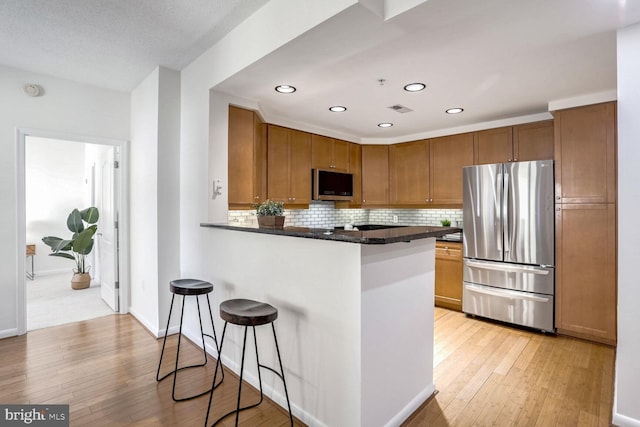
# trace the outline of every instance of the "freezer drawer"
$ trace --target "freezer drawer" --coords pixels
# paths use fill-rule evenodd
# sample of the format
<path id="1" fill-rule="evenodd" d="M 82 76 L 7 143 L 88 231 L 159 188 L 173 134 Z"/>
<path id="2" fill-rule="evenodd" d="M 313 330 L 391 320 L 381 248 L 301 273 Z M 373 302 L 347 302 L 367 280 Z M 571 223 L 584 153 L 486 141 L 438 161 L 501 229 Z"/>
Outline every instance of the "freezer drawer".
<path id="1" fill-rule="evenodd" d="M 472 284 L 464 282 L 463 291 L 463 312 L 496 320 L 547 331 L 554 332 L 554 296 L 548 295 L 531 293 L 502 289 Z"/>
<path id="2" fill-rule="evenodd" d="M 554 295 L 554 280 L 555 276 L 553 267 L 528 266 L 524 265 L 468 259 L 464 259 L 463 264 L 463 281 L 474 284 L 485 285 L 502 288 L 536 293 Z"/>

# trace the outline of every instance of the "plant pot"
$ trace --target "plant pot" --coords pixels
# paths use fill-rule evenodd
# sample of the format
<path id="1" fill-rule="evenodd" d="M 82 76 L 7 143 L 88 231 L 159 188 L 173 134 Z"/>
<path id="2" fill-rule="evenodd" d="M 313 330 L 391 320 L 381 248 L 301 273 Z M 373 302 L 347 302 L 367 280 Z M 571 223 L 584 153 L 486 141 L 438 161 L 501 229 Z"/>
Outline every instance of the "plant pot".
<path id="1" fill-rule="evenodd" d="M 71 281 L 71 285 L 72 289 L 76 290 L 85 289 L 90 287 L 91 277 L 89 273 L 74 273 Z"/>
<path id="2" fill-rule="evenodd" d="M 258 219 L 259 228 L 283 228 L 285 216 L 259 216 Z"/>

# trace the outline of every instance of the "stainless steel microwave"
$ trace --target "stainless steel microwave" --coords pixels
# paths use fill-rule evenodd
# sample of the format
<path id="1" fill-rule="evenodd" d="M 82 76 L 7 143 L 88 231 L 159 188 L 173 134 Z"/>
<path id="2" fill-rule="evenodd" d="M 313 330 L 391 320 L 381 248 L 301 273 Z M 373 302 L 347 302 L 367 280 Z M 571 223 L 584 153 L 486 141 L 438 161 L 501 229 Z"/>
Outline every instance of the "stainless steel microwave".
<path id="1" fill-rule="evenodd" d="M 312 169 L 312 196 L 313 200 L 340 201 L 349 201 L 353 200 L 353 174 L 329 170 L 317 169 Z"/>

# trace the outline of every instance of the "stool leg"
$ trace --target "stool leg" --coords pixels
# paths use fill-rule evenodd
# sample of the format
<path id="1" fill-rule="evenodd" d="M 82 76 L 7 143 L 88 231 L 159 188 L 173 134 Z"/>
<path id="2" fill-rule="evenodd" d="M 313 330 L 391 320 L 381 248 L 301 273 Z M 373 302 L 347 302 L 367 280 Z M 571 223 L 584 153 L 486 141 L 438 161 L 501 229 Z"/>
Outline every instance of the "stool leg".
<path id="1" fill-rule="evenodd" d="M 218 352 L 217 359 L 220 359 L 221 355 L 221 346 L 218 342 L 214 323 L 212 311 L 209 296 L 209 294 L 206 295 L 211 322 L 213 334 L 213 339 L 215 343 L 217 352 Z M 220 367 L 222 376 L 221 381 L 218 385 L 224 380 L 224 369 L 222 363 L 220 363 Z"/>
<path id="2" fill-rule="evenodd" d="M 156 381 L 159 381 L 167 377 L 170 373 L 166 375 L 161 378 L 159 376 L 164 352 L 167 338 L 170 321 L 171 317 L 175 294 L 173 294 L 172 297 L 171 305 L 170 306 L 170 310 L 165 331 L 165 335 L 164 337 L 160 360 L 159 361 L 157 373 L 156 377 Z"/>
<path id="3" fill-rule="evenodd" d="M 253 332 L 256 355 L 257 370 L 259 379 L 260 399 L 256 404 L 251 406 L 258 406 L 263 400 L 263 390 L 261 376 L 261 369 L 259 368 L 264 367 L 260 364 L 259 360 L 258 349 L 257 339 L 255 330 L 255 326 L 252 326 Z"/>
<path id="4" fill-rule="evenodd" d="M 290 421 L 291 426 L 293 427 L 293 419 L 287 388 L 284 373 L 283 367 L 280 354 L 274 323 L 272 322 L 271 324 L 276 348 L 278 357 L 279 364 L 282 376 L 282 379 L 284 387 L 289 413 Z"/>
<path id="5" fill-rule="evenodd" d="M 179 357 L 181 341 L 182 331 L 183 316 L 184 312 L 185 301 L 185 297 L 183 296 L 181 312 L 180 321 L 178 340 L 178 344 L 176 353 L 176 357 L 174 374 L 173 378 L 172 397 L 173 401 L 178 401 L 175 396 L 175 388 L 177 377 Z"/>
<path id="6" fill-rule="evenodd" d="M 222 373 L 224 373 L 223 369 L 222 371 L 221 353 L 226 332 L 228 322 L 225 322 L 223 329 L 223 332 L 221 338 L 218 356 L 214 373 L 210 395 L 204 426 L 207 427 L 210 413 L 210 410 L 213 398 L 213 391 L 214 393 L 216 378 L 217 380 L 218 365 L 220 365 Z"/>
<path id="7" fill-rule="evenodd" d="M 205 340 L 204 335 L 205 337 L 201 316 L 201 311 L 199 302 L 199 298 L 196 294 L 195 298 L 196 298 L 198 313 L 199 322 L 200 326 L 202 343 L 202 347 L 204 359 L 204 363 L 201 365 L 203 366 L 207 364 L 208 360 L 206 351 Z"/>
<path id="8" fill-rule="evenodd" d="M 243 346 L 241 364 L 240 378 L 239 383 L 237 403 L 236 416 L 235 426 L 237 427 L 238 425 L 240 409 L 241 392 L 242 386 L 243 375 L 244 365 L 245 352 L 246 348 L 246 343 L 247 331 L 248 327 L 245 326 L 243 342 Z"/>

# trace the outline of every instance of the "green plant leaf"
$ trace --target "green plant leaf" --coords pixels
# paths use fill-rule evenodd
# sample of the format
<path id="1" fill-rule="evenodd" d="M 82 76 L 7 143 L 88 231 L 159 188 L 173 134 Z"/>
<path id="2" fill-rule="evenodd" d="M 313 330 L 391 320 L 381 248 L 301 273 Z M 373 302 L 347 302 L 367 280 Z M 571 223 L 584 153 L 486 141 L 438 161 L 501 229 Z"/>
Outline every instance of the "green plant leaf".
<path id="1" fill-rule="evenodd" d="M 93 245 L 93 237 L 97 229 L 97 225 L 92 225 L 79 233 L 77 237 L 73 240 L 72 245 L 73 251 L 83 255 L 87 255 L 91 252 Z"/>
<path id="2" fill-rule="evenodd" d="M 80 212 L 81 214 L 82 219 L 89 224 L 96 224 L 99 218 L 99 212 L 97 208 L 95 207 L 90 207 L 85 209 Z"/>
<path id="3" fill-rule="evenodd" d="M 65 258 L 70 259 L 75 261 L 75 257 L 72 255 L 67 253 L 61 252 L 55 252 L 57 253 L 52 253 L 48 255 L 51 256 L 52 256 Z"/>
<path id="4" fill-rule="evenodd" d="M 81 214 L 78 209 L 74 209 L 69 215 L 67 220 L 67 224 L 68 228 L 71 232 L 78 233 L 84 230 L 84 225 Z"/>

